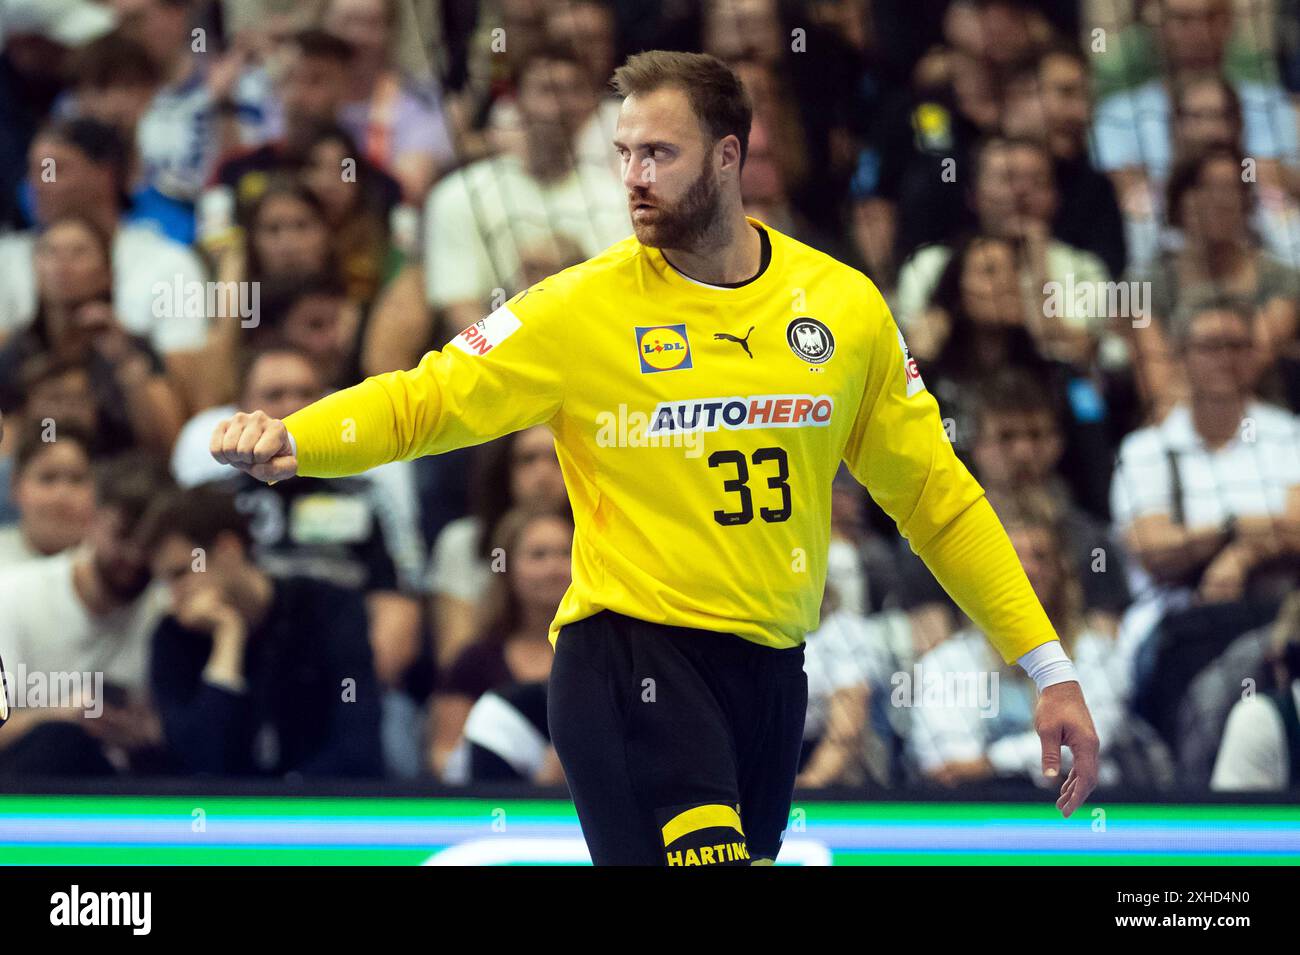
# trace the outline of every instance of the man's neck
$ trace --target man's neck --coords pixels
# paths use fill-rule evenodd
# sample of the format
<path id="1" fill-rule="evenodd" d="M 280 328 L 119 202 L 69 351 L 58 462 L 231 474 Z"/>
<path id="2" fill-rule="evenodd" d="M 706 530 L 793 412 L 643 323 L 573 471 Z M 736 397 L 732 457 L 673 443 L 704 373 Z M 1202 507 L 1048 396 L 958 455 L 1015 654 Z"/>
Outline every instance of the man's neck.
<path id="1" fill-rule="evenodd" d="M 757 275 L 762 263 L 762 243 L 758 230 L 750 226 L 741 209 L 732 216 L 719 218 L 715 228 L 691 249 L 661 249 L 662 254 L 674 268 L 698 282 L 718 285 L 744 282 Z"/>

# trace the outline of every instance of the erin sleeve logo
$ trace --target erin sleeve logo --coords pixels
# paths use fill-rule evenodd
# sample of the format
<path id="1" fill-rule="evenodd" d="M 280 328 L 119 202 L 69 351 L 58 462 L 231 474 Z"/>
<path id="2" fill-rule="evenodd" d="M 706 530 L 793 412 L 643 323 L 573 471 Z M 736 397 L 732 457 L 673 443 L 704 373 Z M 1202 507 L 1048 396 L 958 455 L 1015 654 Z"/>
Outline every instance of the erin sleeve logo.
<path id="1" fill-rule="evenodd" d="M 693 367 L 691 352 L 685 323 L 675 325 L 646 327 L 638 326 L 634 328 L 641 373 L 645 374 L 672 370 L 689 369 Z"/>
<path id="2" fill-rule="evenodd" d="M 916 361 L 910 356 L 910 352 L 900 329 L 898 333 L 899 343 L 902 351 L 906 385 L 906 395 L 910 397 L 925 389 Z"/>
<path id="3" fill-rule="evenodd" d="M 449 344 L 471 355 L 478 356 L 484 355 L 500 344 L 521 327 L 521 322 L 509 308 L 503 305 L 488 316 L 469 326 L 454 337 Z"/>

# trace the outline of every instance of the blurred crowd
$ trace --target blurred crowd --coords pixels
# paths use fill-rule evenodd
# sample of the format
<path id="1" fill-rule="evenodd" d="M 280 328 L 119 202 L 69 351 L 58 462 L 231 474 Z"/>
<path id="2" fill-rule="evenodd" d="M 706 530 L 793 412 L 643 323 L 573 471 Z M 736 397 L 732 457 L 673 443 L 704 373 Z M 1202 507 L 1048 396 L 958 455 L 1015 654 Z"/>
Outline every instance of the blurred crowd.
<path id="1" fill-rule="evenodd" d="M 547 627 L 569 582 L 573 526 L 550 431 L 539 426 L 469 451 L 387 465 L 354 478 L 260 484 L 213 462 L 207 447 L 214 425 L 238 409 L 284 416 L 365 376 L 408 367 L 521 289 L 630 235 L 607 79 L 626 55 L 654 47 L 712 52 L 740 72 L 755 109 L 742 187 L 748 214 L 862 270 L 884 291 L 957 450 L 986 489 L 1072 659 L 1102 740 L 1103 784 L 1277 791 L 1300 785 L 1300 134 L 1300 5 L 1291 0 L 200 0 L 0 0 L 0 646 L 14 711 L 0 735 L 0 775 L 436 778 L 449 784 L 563 780 L 546 732 Z M 820 626 L 808 639 L 809 708 L 799 785 L 881 788 L 1008 781 L 1043 787 L 1030 681 L 996 654 L 847 473 L 834 484 L 830 571 Z"/>

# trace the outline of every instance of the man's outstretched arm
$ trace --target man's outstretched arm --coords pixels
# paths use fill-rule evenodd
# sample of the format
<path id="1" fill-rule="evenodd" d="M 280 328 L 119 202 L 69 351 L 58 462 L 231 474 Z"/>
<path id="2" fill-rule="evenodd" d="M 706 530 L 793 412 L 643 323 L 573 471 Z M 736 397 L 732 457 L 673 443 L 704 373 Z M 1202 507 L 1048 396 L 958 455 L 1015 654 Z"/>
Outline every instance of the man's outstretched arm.
<path id="1" fill-rule="evenodd" d="M 383 464 L 475 445 L 552 419 L 563 403 L 568 328 L 558 318 L 558 296 L 533 296 L 524 304 L 521 296 L 458 334 L 443 350 L 428 352 L 415 369 L 375 375 L 354 386 L 333 393 L 278 422 L 259 411 L 237 413 L 216 427 L 210 445 L 214 458 L 268 482 L 293 476 L 336 477 L 359 473 Z"/>

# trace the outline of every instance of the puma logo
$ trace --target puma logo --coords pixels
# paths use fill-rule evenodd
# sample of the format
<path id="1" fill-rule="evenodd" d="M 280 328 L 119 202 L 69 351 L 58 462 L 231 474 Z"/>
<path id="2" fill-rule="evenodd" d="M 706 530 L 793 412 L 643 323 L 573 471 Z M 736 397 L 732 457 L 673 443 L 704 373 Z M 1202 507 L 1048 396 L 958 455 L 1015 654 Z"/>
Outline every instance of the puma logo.
<path id="1" fill-rule="evenodd" d="M 733 335 L 726 333 L 714 333 L 714 340 L 724 340 L 734 342 L 740 345 L 748 356 L 752 359 L 753 355 L 748 345 L 748 339 L 754 330 L 754 326 L 750 326 L 749 330 L 744 338 L 739 338 Z"/>

